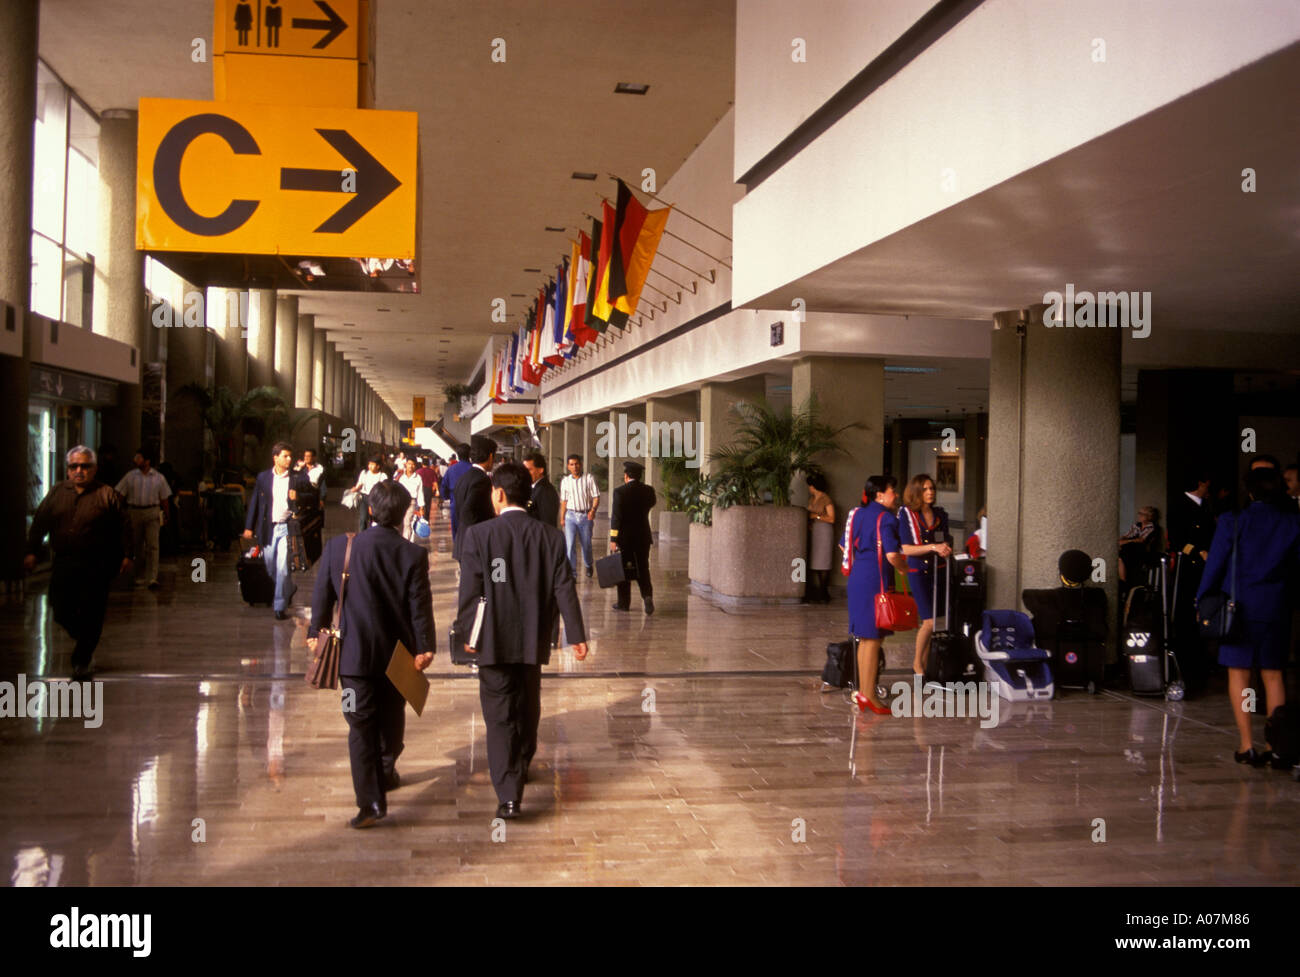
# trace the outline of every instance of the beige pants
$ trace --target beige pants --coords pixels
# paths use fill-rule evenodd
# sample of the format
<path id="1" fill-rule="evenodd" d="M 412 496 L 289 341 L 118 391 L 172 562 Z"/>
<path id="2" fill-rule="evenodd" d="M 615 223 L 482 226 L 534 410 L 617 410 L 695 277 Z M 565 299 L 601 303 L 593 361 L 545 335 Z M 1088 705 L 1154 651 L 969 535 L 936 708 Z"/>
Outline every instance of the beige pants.
<path id="1" fill-rule="evenodd" d="M 135 580 L 148 583 L 157 583 L 159 549 L 160 511 L 156 506 L 145 509 L 128 509 L 133 535 L 136 565 Z"/>
<path id="2" fill-rule="evenodd" d="M 423 512 L 415 502 L 411 502 L 404 519 L 402 534 L 404 539 L 414 542 L 418 541 L 414 526 L 416 520 Z"/>

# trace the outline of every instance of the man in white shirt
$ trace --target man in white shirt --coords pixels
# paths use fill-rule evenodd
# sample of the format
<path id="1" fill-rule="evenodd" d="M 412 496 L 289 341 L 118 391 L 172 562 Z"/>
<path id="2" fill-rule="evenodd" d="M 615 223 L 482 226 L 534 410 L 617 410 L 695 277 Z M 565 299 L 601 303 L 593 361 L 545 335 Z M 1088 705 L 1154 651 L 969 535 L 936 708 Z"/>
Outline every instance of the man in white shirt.
<path id="1" fill-rule="evenodd" d="M 256 481 L 246 519 L 245 538 L 256 538 L 262 547 L 267 570 L 274 580 L 273 606 L 277 620 L 285 620 L 287 607 L 296 587 L 292 581 L 289 557 L 289 518 L 291 514 L 291 503 L 295 497 L 295 479 L 305 479 L 304 475 L 290 471 L 292 460 L 292 446 L 285 442 L 277 442 L 272 449 L 273 467 L 259 474 Z"/>
<path id="2" fill-rule="evenodd" d="M 416 542 L 416 536 L 414 528 L 415 522 L 423 510 L 425 501 L 423 479 L 417 474 L 415 458 L 406 459 L 404 472 L 396 481 L 405 488 L 411 499 L 403 522 L 402 535 L 407 541 Z"/>
<path id="3" fill-rule="evenodd" d="M 135 468 L 124 476 L 117 484 L 116 491 L 125 501 L 130 521 L 139 571 L 135 584 L 146 583 L 151 591 L 159 590 L 158 578 L 159 536 L 160 527 L 166 520 L 166 500 L 172 495 L 166 479 L 152 467 L 153 453 L 143 448 L 134 455 Z"/>
<path id="4" fill-rule="evenodd" d="M 574 544 L 575 536 L 580 542 L 588 578 L 593 575 L 592 534 L 593 521 L 599 504 L 599 491 L 593 475 L 583 473 L 583 460 L 581 455 L 571 453 L 567 459 L 568 475 L 562 480 L 560 488 L 560 516 L 564 530 L 567 554 L 576 577 L 578 567 Z"/>

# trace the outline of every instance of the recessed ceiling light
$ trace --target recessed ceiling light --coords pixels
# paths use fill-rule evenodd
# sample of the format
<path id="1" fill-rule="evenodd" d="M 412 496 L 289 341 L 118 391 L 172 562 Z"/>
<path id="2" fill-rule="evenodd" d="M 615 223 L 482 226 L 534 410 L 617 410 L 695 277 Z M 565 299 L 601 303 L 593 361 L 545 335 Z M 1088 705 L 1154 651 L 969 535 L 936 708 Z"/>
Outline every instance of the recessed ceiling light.
<path id="1" fill-rule="evenodd" d="M 385 313 L 393 311 L 389 308 L 377 308 L 376 311 Z"/>
<path id="2" fill-rule="evenodd" d="M 442 339 L 438 341 L 441 344 L 446 343 L 450 343 L 450 339 Z"/>
<path id="3" fill-rule="evenodd" d="M 572 179 L 579 180 L 593 181 L 597 179 L 597 174 L 593 173 L 579 172 L 576 171 L 572 173 Z"/>
<path id="4" fill-rule="evenodd" d="M 525 268 L 522 270 L 526 273 L 540 273 L 542 269 L 538 268 Z"/>
<path id="5" fill-rule="evenodd" d="M 561 226 L 560 227 L 554 226 L 546 226 L 544 229 L 549 232 L 561 233 L 565 232 L 566 228 Z"/>
<path id="6" fill-rule="evenodd" d="M 645 84 L 620 82 L 616 84 L 615 93 L 623 94 L 645 95 L 648 91 L 649 85 Z"/>
<path id="7" fill-rule="evenodd" d="M 529 297 L 523 293 L 511 293 L 511 297 L 517 297 L 524 298 Z"/>

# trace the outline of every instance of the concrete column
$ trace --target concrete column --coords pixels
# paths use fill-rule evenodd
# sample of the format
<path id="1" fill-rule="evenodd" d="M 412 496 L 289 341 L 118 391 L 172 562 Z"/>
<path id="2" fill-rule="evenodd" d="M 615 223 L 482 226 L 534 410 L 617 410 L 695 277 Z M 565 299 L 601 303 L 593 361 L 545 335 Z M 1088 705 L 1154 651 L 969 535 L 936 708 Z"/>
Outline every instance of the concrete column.
<path id="1" fill-rule="evenodd" d="M 311 405 L 315 410 L 325 411 L 325 366 L 327 358 L 327 342 L 324 330 L 315 330 L 313 342 L 312 391 L 312 400 Z"/>
<path id="2" fill-rule="evenodd" d="M 697 422 L 699 418 L 698 396 L 693 393 L 667 398 L 652 398 L 647 401 L 645 412 L 648 435 L 653 449 L 657 449 L 659 457 L 652 457 L 647 465 L 645 481 L 660 494 L 660 507 L 664 506 L 664 482 L 660 468 L 661 458 L 673 455 L 682 455 L 689 461 L 701 461 Z"/>
<path id="3" fill-rule="evenodd" d="M 336 349 L 334 356 L 334 367 L 332 389 L 333 408 L 331 412 L 335 417 L 341 417 L 344 412 L 344 378 L 346 362 L 342 352 Z"/>
<path id="4" fill-rule="evenodd" d="M 608 420 L 604 414 L 585 415 L 580 421 L 582 428 L 580 444 L 575 450 L 584 456 L 584 466 L 590 466 L 598 457 L 599 434 L 598 430 L 602 422 Z M 561 460 L 561 470 L 567 475 L 567 461 Z"/>
<path id="5" fill-rule="evenodd" d="M 96 331 L 137 348 L 135 382 L 120 388 L 118 406 L 105 412 L 104 440 L 115 443 L 127 458 L 141 443 L 141 401 L 140 368 L 151 337 L 144 281 L 144 255 L 135 249 L 137 112 L 129 109 L 109 109 L 102 114 L 99 139 L 98 186 L 98 228 L 92 322 Z"/>
<path id="6" fill-rule="evenodd" d="M 249 310 L 247 326 L 248 386 L 250 390 L 259 387 L 275 385 L 275 348 L 277 304 L 275 291 L 267 289 L 249 289 Z"/>
<path id="7" fill-rule="evenodd" d="M 296 390 L 298 319 L 298 297 L 277 295 L 275 317 L 275 337 L 273 367 L 275 385 L 291 408 L 296 406 Z"/>
<path id="8" fill-rule="evenodd" d="M 816 397 L 819 419 L 836 428 L 855 422 L 859 425 L 842 433 L 838 440 L 844 452 L 826 453 L 814 459 L 824 468 L 836 510 L 838 531 L 848 510 L 859 502 L 866 478 L 883 471 L 885 434 L 884 413 L 884 361 L 879 359 L 814 356 L 798 360 L 793 366 L 791 388 L 792 409 L 800 409 L 811 397 Z M 807 500 L 807 488 L 800 477 L 791 495 L 792 501 Z"/>
<path id="9" fill-rule="evenodd" d="M 313 408 L 314 350 L 315 339 L 314 314 L 298 314 L 295 359 L 295 370 L 293 392 L 294 406 L 300 408 Z"/>
<path id="10" fill-rule="evenodd" d="M 964 530 L 967 537 L 978 528 L 978 511 L 987 501 L 986 469 L 987 465 L 987 415 L 965 415 L 960 428 L 964 441 L 963 461 L 965 468 L 964 493 Z M 964 538 L 959 538 L 956 542 L 959 547 L 964 543 Z"/>
<path id="11" fill-rule="evenodd" d="M 25 316 L 30 304 L 32 199 L 39 11 L 37 0 L 17 0 L 0 5 L 0 56 L 5 68 L 0 74 L 0 301 L 13 306 L 13 333 L 7 330 L 7 316 L 0 306 L 0 458 L 9 459 L 19 472 L 24 471 L 28 454 L 29 365 L 23 355 Z M 0 481 L 0 578 L 9 586 L 22 579 L 28 506 L 26 477 L 11 477 Z"/>
<path id="12" fill-rule="evenodd" d="M 610 495 L 614 489 L 623 484 L 623 461 L 636 461 L 649 468 L 649 437 L 637 438 L 633 424 L 645 425 L 646 407 L 641 405 L 618 408 L 610 411 L 608 419 L 611 426 L 608 440 L 608 456 L 600 460 L 608 465 L 608 479 L 599 510 L 607 515 L 612 502 Z"/>
<path id="13" fill-rule="evenodd" d="M 760 375 L 729 382 L 709 382 L 702 385 L 700 392 L 700 419 L 702 423 L 702 438 L 701 447 L 702 469 L 708 474 L 714 470 L 708 459 L 709 454 L 726 444 L 733 437 L 737 420 L 731 409 L 734 404 L 743 401 L 765 401 L 765 378 Z"/>
<path id="14" fill-rule="evenodd" d="M 163 457 L 171 463 L 185 485 L 191 488 L 205 472 L 205 430 L 200 399 L 191 387 L 205 390 L 209 385 L 207 374 L 207 356 L 211 333 L 207 328 L 169 328 L 165 377 L 166 391 L 166 422 L 164 432 Z M 187 283 L 186 290 L 199 291 Z M 124 452 L 132 449 L 120 445 Z"/>
<path id="15" fill-rule="evenodd" d="M 221 303 L 216 313 L 216 321 L 222 324 L 216 331 L 216 355 L 215 385 L 227 387 L 236 400 L 247 391 L 248 370 L 247 366 L 246 311 L 250 305 L 248 293 L 235 290 L 215 289 L 212 294 Z"/>
<path id="16" fill-rule="evenodd" d="M 1114 610 L 1117 591 L 1117 526 L 1119 505 L 1121 331 L 1112 329 L 1050 328 L 1043 325 L 1043 304 L 1024 309 L 995 315 L 991 355 L 988 469 L 989 499 L 989 608 L 1021 608 L 1021 590 L 1058 585 L 1057 558 L 1066 549 L 1079 549 L 1106 562 L 1106 590 Z"/>

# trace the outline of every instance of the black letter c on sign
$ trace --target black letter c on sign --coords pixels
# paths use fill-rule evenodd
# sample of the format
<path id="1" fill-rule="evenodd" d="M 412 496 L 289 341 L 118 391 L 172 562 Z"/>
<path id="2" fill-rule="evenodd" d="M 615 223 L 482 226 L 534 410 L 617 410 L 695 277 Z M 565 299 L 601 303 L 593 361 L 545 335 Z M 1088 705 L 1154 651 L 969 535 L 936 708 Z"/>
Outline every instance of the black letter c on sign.
<path id="1" fill-rule="evenodd" d="M 260 155 L 260 150 L 252 135 L 232 118 L 213 113 L 206 113 L 183 119 L 171 128 L 159 145 L 155 158 L 153 174 L 156 195 L 165 212 L 177 226 L 191 233 L 206 236 L 219 236 L 235 230 L 248 220 L 260 204 L 257 200 L 237 199 L 232 201 L 222 213 L 214 217 L 204 217 L 193 210 L 186 201 L 180 185 L 180 168 L 185 151 L 197 136 L 209 133 L 221 136 L 236 155 Z"/>

